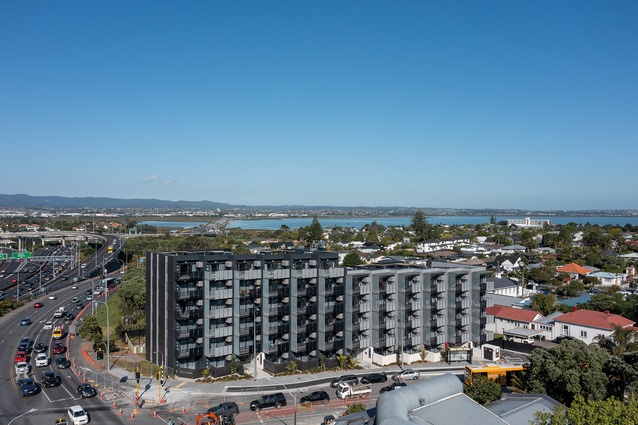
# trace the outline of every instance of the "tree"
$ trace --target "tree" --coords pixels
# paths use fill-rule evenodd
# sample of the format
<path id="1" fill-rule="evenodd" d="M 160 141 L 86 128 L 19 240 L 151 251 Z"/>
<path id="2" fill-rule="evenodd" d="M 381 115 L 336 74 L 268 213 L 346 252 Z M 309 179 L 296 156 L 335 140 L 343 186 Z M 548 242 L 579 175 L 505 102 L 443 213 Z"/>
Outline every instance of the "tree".
<path id="1" fill-rule="evenodd" d="M 361 403 L 352 403 L 354 404 L 350 404 L 345 412 L 346 415 L 352 414 L 354 413 L 363 412 L 367 410 L 365 405 Z"/>
<path id="2" fill-rule="evenodd" d="M 422 346 L 420 352 L 420 356 L 422 361 L 425 362 L 428 354 L 427 348 L 426 350 L 425 346 Z"/>
<path id="3" fill-rule="evenodd" d="M 602 369 L 610 355 L 596 344 L 588 345 L 581 341 L 569 340 L 549 349 L 538 348 L 533 350 L 529 358 L 529 365 L 524 374 L 521 383 L 521 389 L 532 393 L 545 393 L 561 403 L 570 405 L 576 396 L 581 395 L 588 400 L 601 400 L 605 398 L 607 389 L 608 378 Z"/>
<path id="4" fill-rule="evenodd" d="M 471 385 L 464 385 L 463 392 L 468 396 L 480 404 L 485 404 L 495 400 L 501 396 L 502 390 L 500 384 L 494 380 L 492 380 L 483 375 L 479 375 L 473 379 Z"/>
<path id="5" fill-rule="evenodd" d="M 116 292 L 120 299 L 120 311 L 124 314 L 131 314 L 136 316 L 140 316 L 144 314 L 146 305 L 146 280 L 145 269 L 133 269 L 128 271 L 123 278 L 121 288 Z"/>
<path id="6" fill-rule="evenodd" d="M 357 251 L 353 250 L 344 257 L 343 264 L 344 267 L 354 267 L 358 265 L 360 265 L 364 263 Z"/>
<path id="7" fill-rule="evenodd" d="M 535 415 L 535 420 L 532 425 L 554 425 L 585 424 L 608 425 L 634 425 L 638 424 L 638 404 L 634 401 L 625 402 L 612 398 L 604 400 L 585 400 L 582 396 L 577 396 L 568 410 L 565 406 L 559 406 L 551 413 L 538 411 Z"/>
<path id="8" fill-rule="evenodd" d="M 610 380 L 608 388 L 608 395 L 621 399 L 629 398 L 634 399 L 634 388 L 636 383 L 638 383 L 638 352 L 630 352 L 611 357 L 606 363 L 604 367 L 604 371 L 608 375 Z"/>
<path id="9" fill-rule="evenodd" d="M 354 369 L 357 368 L 358 364 L 358 360 L 354 357 L 350 357 L 348 362 L 348 366 L 350 369 Z"/>
<path id="10" fill-rule="evenodd" d="M 347 356 L 341 354 L 336 357 L 339 364 L 339 366 L 341 369 L 345 369 L 346 365 L 346 364 L 348 360 Z"/>
<path id="11" fill-rule="evenodd" d="M 312 222 L 308 228 L 307 235 L 306 234 L 307 241 L 312 242 L 321 240 L 323 236 L 323 229 L 316 215 L 315 215 Z"/>
<path id="12" fill-rule="evenodd" d="M 534 310 L 545 316 L 546 316 L 556 311 L 556 295 L 552 294 L 548 294 L 536 293 L 534 297 L 531 302 L 530 307 Z"/>
<path id="13" fill-rule="evenodd" d="M 425 233 L 428 223 L 425 214 L 422 209 L 417 209 L 414 214 L 412 218 L 410 227 L 414 232 L 417 237 L 422 237 Z"/>
<path id="14" fill-rule="evenodd" d="M 297 373 L 298 369 L 298 364 L 296 361 L 292 360 L 291 360 L 289 364 L 287 365 L 285 369 L 288 374 L 292 374 L 293 375 Z"/>
<path id="15" fill-rule="evenodd" d="M 613 334 L 609 337 L 602 335 L 600 335 L 594 338 L 598 345 L 607 350 L 612 355 L 619 355 L 628 352 L 634 352 L 638 351 L 638 332 L 632 328 L 624 328 L 618 325 L 614 325 L 614 329 Z"/>
<path id="16" fill-rule="evenodd" d="M 103 341 L 103 333 L 96 316 L 92 315 L 87 315 L 78 329 L 78 333 L 82 339 L 94 342 L 97 345 Z"/>

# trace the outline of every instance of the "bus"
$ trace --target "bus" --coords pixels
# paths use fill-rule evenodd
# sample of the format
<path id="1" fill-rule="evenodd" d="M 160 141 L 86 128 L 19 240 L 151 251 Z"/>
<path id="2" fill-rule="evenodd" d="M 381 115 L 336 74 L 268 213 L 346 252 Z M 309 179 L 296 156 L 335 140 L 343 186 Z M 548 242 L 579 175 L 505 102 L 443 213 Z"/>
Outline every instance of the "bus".
<path id="1" fill-rule="evenodd" d="M 469 365 L 464 367 L 464 382 L 466 385 L 470 385 L 475 377 L 480 375 L 485 376 L 489 379 L 497 381 L 502 386 L 511 385 L 512 377 L 520 377 L 520 376 L 524 370 L 524 366 L 520 365 L 506 364 L 499 365 L 495 364 L 496 365 Z"/>

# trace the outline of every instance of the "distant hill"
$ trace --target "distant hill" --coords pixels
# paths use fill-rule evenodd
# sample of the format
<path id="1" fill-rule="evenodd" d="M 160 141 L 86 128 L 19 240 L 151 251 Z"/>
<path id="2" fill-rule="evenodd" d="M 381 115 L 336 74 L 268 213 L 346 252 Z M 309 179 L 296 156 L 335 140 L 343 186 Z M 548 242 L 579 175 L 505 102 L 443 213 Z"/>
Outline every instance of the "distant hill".
<path id="1" fill-rule="evenodd" d="M 171 201 L 152 199 L 124 199 L 101 197 L 71 197 L 49 196 L 32 196 L 24 194 L 8 195 L 0 194 L 0 208 L 13 208 L 17 207 L 30 208 L 67 208 L 72 209 L 93 208 L 106 209 L 129 208 L 136 208 L 145 209 L 149 208 L 166 209 L 204 209 L 211 210 L 219 208 L 224 209 L 233 208 L 230 204 L 207 201 Z"/>

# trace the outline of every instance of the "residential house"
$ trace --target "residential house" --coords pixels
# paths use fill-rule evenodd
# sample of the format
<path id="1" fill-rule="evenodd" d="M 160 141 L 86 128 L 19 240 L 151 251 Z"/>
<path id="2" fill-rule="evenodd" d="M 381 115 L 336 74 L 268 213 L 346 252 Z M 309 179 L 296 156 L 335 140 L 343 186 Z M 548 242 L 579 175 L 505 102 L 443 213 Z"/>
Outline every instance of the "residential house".
<path id="1" fill-rule="evenodd" d="M 523 309 L 500 305 L 496 305 L 487 308 L 486 313 L 494 317 L 494 323 L 486 325 L 486 330 L 490 330 L 494 332 L 502 333 L 502 331 L 506 331 L 515 328 L 532 329 L 531 325 L 534 321 L 544 317 L 536 311 L 527 309 Z"/>
<path id="2" fill-rule="evenodd" d="M 516 244 L 512 245 L 506 246 L 500 248 L 498 251 L 503 255 L 510 255 L 521 252 L 526 252 L 527 248 L 524 246 Z"/>
<path id="3" fill-rule="evenodd" d="M 569 263 L 571 264 L 564 265 L 557 268 L 557 271 L 560 272 L 569 274 L 569 279 L 578 279 L 587 275 L 592 272 L 588 269 L 575 263 Z"/>
<path id="4" fill-rule="evenodd" d="M 634 326 L 635 322 L 620 315 L 609 313 L 608 311 L 602 312 L 582 309 L 561 315 L 555 319 L 555 332 L 561 336 L 569 336 L 583 341 L 588 344 L 595 342 L 597 336 L 601 336 L 610 337 L 613 333 L 616 326 L 624 328 Z"/>
<path id="5" fill-rule="evenodd" d="M 416 248 L 417 253 L 425 253 L 442 250 L 450 250 L 457 246 L 469 245 L 470 241 L 469 237 L 462 237 L 458 238 L 444 239 L 431 240 L 427 240 L 419 241 Z"/>
<path id="6" fill-rule="evenodd" d="M 486 279 L 493 282 L 493 289 L 491 293 L 499 295 L 509 296 L 516 297 L 525 297 L 531 295 L 533 291 L 521 286 L 519 281 L 510 278 L 504 277 L 494 277 Z"/>
<path id="7" fill-rule="evenodd" d="M 516 255 L 499 255 L 494 258 L 493 264 L 498 273 L 504 271 L 509 272 L 513 270 L 521 268 L 521 257 Z"/>
<path id="8" fill-rule="evenodd" d="M 600 272 L 593 272 L 587 276 L 596 278 L 600 281 L 601 285 L 606 287 L 615 286 L 620 286 L 626 283 L 626 274 L 598 271 Z"/>

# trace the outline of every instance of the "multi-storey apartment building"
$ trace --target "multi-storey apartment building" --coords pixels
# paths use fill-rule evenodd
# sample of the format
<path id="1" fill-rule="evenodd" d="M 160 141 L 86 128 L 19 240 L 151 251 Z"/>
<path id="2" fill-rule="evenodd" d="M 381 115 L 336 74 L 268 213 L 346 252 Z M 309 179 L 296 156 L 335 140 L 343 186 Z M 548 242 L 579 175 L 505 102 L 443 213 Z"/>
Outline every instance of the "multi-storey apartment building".
<path id="1" fill-rule="evenodd" d="M 421 347 L 436 351 L 450 345 L 472 342 L 478 345 L 489 339 L 484 327 L 490 319 L 486 314 L 488 285 L 484 268 L 468 268 L 436 263 L 432 268 L 415 267 L 346 269 L 339 266 L 338 253 L 326 252 L 236 255 L 222 251 L 147 253 L 147 343 L 147 359 L 157 364 L 164 364 L 180 376 L 200 377 L 203 369 L 209 369 L 214 376 L 230 373 L 231 363 L 243 364 L 251 362 L 257 353 L 266 363 L 282 365 L 294 360 L 300 365 L 316 365 L 320 357 L 332 359 L 341 354 L 356 358 L 366 352 L 382 356 L 393 356 L 402 346 L 407 354 L 420 353 Z"/>

